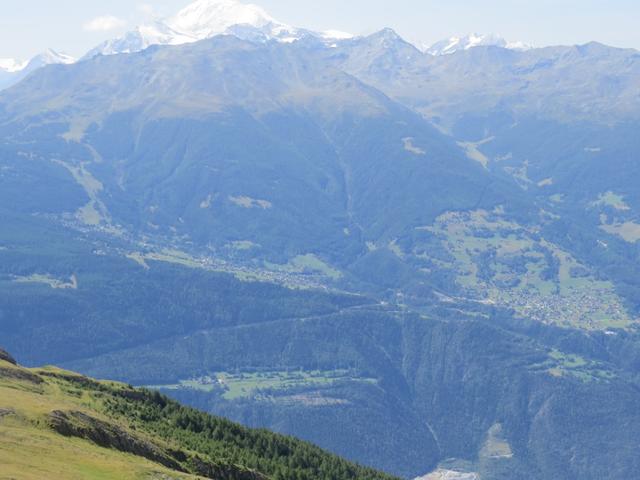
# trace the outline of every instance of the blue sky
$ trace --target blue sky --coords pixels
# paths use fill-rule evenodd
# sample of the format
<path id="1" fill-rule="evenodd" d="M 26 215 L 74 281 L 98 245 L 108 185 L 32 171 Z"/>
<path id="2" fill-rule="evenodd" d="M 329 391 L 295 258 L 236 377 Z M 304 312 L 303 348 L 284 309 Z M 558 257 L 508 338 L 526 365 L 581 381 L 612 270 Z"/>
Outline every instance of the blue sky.
<path id="1" fill-rule="evenodd" d="M 538 46 L 585 43 L 594 40 L 616 46 L 640 48 L 640 0 L 365 0 L 253 0 L 278 20 L 292 25 L 317 29 L 338 29 L 358 34 L 371 32 L 386 26 L 392 27 L 407 39 L 429 43 L 454 35 L 476 32 L 481 33 L 496 32 L 511 40 L 520 40 Z M 141 22 L 152 8 L 158 15 L 170 15 L 189 3 L 189 0 L 54 0 L 1 1 L 0 30 L 0 57 L 28 58 L 49 47 L 79 56 L 104 39 L 113 37 Z M 107 15 L 112 17 L 111 29 L 104 31 L 88 31 L 86 27 L 94 18 Z"/>

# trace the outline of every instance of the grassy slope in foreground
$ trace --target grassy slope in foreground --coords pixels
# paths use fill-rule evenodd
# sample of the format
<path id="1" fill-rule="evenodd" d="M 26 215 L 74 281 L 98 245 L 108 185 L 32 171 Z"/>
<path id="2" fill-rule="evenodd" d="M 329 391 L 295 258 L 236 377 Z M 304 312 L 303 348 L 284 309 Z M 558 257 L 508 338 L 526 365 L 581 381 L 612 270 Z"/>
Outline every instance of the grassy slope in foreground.
<path id="1" fill-rule="evenodd" d="M 209 478 L 224 480 L 323 480 L 359 479 L 374 480 L 393 480 L 390 476 L 353 464 L 304 442 L 262 430 L 252 430 L 180 405 L 156 393 L 112 382 L 100 382 L 55 368 L 27 369 L 13 364 L 8 356 L 0 356 L 0 480 L 54 478 L 59 479 L 184 479 Z"/>

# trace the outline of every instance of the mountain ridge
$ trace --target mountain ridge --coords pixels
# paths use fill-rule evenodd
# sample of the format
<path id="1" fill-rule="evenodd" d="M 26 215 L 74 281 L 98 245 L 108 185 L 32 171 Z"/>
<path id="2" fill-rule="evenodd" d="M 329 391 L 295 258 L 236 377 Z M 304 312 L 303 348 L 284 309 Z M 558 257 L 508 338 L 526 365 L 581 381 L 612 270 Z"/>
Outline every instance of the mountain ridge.
<path id="1" fill-rule="evenodd" d="M 302 41 L 311 41 L 325 48 L 334 48 L 351 39 L 360 39 L 367 36 L 355 36 L 351 34 L 334 30 L 316 32 L 303 28 L 290 26 L 275 19 L 259 6 L 242 2 L 238 0 L 196 0 L 182 9 L 174 15 L 164 19 L 158 18 L 139 25 L 119 38 L 107 40 L 88 51 L 81 59 L 85 60 L 98 55 L 108 55 L 134 53 L 156 45 L 179 45 L 204 40 L 216 35 L 233 35 L 239 38 L 256 42 L 277 41 L 287 43 Z M 432 45 L 412 44 L 415 48 L 430 56 L 446 56 L 480 47 L 494 47 L 516 51 L 532 50 L 533 46 L 517 41 L 508 41 L 495 34 L 476 34 L 442 40 Z M 41 55 L 29 68 L 29 62 L 21 62 L 11 59 L 0 60 L 0 89 L 6 88 L 20 81 L 29 73 L 45 64 L 55 63 L 72 64 L 76 59 L 50 51 L 46 60 Z M 386 28 L 376 34 L 382 35 L 393 30 Z"/>

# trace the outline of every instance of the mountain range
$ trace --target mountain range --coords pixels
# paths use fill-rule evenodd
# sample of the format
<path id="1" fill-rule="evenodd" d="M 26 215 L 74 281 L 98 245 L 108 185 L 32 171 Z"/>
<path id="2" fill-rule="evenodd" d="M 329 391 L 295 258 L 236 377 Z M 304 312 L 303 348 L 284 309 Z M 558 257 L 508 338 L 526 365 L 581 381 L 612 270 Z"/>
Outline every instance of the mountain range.
<path id="1" fill-rule="evenodd" d="M 206 38 L 87 58 L 72 65 L 47 65 L 0 94 L 0 333 L 6 346 L 30 366 L 52 363 L 89 375 L 153 388 L 192 406 L 242 423 L 300 437 L 347 458 L 402 477 L 563 480 L 632 479 L 640 467 L 635 449 L 640 433 L 640 289 L 640 203 L 638 149 L 640 53 L 598 44 L 528 49 L 483 44 L 442 56 L 427 54 L 388 28 L 367 36 L 327 40 L 323 35 L 286 29 L 270 19 L 262 26 L 231 27 L 244 34 L 213 34 L 228 24 L 205 27 L 185 13 L 180 35 L 199 31 Z"/>
<path id="2" fill-rule="evenodd" d="M 332 45 L 343 40 L 354 38 L 351 34 L 335 30 L 317 32 L 287 25 L 276 20 L 261 8 L 252 4 L 244 4 L 237 0 L 196 0 L 170 18 L 164 19 L 157 19 L 139 26 L 120 37 L 106 41 L 87 52 L 81 59 L 88 59 L 98 55 L 107 55 L 138 52 L 154 45 L 177 45 L 194 42 L 223 34 L 232 35 L 246 40 L 262 42 L 273 40 L 284 42 L 291 42 L 312 38 L 327 45 Z M 49 50 L 27 62 L 23 62 L 13 59 L 0 59 L 0 90 L 18 82 L 36 69 L 44 65 L 57 63 L 66 64 L 74 63 L 76 59 L 67 55 Z M 483 35 L 473 34 L 465 37 L 454 37 L 423 48 L 426 53 L 432 55 L 442 55 L 479 46 L 496 46 L 517 50 L 527 50 L 529 46 L 521 42 L 509 42 L 494 34 Z"/>

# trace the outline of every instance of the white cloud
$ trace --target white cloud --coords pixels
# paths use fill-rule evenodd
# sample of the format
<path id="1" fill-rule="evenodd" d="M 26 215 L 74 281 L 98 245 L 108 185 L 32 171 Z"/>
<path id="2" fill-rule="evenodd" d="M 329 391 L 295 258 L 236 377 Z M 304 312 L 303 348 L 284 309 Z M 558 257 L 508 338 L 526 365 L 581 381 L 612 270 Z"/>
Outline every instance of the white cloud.
<path id="1" fill-rule="evenodd" d="M 158 10 L 152 5 L 148 3 L 138 3 L 136 9 L 139 16 L 144 19 L 145 22 L 150 22 L 162 18 L 162 16 Z"/>
<path id="2" fill-rule="evenodd" d="M 93 19 L 84 24 L 83 28 L 87 31 L 94 32 L 105 32 L 118 29 L 126 25 L 125 21 L 115 16 L 111 15 L 103 15 L 105 16 L 100 16 Z"/>
<path id="3" fill-rule="evenodd" d="M 153 16 L 155 15 L 155 11 L 154 7 L 150 4 L 146 3 L 142 3 L 137 6 L 138 11 L 144 15 L 147 16 Z"/>

